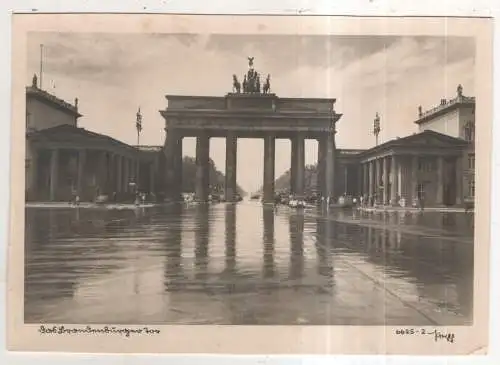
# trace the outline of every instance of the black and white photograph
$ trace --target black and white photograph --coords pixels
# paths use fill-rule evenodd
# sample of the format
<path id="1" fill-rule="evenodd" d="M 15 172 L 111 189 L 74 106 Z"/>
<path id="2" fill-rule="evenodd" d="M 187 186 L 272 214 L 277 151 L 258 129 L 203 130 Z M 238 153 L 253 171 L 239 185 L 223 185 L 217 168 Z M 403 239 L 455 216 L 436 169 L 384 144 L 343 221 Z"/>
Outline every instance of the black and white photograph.
<path id="1" fill-rule="evenodd" d="M 24 207 L 24 289 L 22 315 L 25 324 L 133 325 L 302 326 L 400 326 L 404 328 L 468 327 L 475 322 L 475 263 L 478 202 L 476 145 L 480 144 L 476 130 L 492 121 L 476 119 L 478 37 L 448 34 L 311 34 L 305 33 L 265 34 L 266 22 L 258 23 L 259 32 L 199 32 L 31 31 L 26 35 L 24 89 L 25 106 Z"/>

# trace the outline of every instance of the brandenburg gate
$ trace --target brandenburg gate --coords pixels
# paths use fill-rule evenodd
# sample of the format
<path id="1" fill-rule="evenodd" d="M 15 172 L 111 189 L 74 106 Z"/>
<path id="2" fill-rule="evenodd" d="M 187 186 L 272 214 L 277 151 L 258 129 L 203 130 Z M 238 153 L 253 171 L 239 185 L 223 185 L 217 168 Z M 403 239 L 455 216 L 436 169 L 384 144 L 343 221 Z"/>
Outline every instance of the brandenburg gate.
<path id="1" fill-rule="evenodd" d="M 233 74 L 233 91 L 222 97 L 167 95 L 168 108 L 159 112 L 165 119 L 166 138 L 164 147 L 167 197 L 174 200 L 179 199 L 182 192 L 182 141 L 184 137 L 196 137 L 196 185 L 195 198 L 199 201 L 207 201 L 209 194 L 209 159 L 210 137 L 222 137 L 226 139 L 226 150 L 225 197 L 226 201 L 234 201 L 236 193 L 237 138 L 264 138 L 264 155 L 263 202 L 274 202 L 275 160 L 275 139 L 291 139 L 291 191 L 296 197 L 304 196 L 305 180 L 305 139 L 314 139 L 318 140 L 318 190 L 324 197 L 332 196 L 334 191 L 336 151 L 335 140 L 335 125 L 342 115 L 333 111 L 336 99 L 300 98 L 280 98 L 271 92 L 270 75 L 261 83 L 261 75 L 253 68 L 253 57 L 249 57 L 249 68 L 241 84 Z M 252 168 L 250 165 L 239 168 Z"/>

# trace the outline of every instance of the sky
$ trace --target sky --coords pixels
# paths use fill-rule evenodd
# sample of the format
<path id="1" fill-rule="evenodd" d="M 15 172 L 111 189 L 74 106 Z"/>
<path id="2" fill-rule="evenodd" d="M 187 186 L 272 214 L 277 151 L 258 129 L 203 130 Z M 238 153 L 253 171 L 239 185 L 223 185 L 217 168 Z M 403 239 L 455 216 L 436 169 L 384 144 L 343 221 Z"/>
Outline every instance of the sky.
<path id="1" fill-rule="evenodd" d="M 418 131 L 414 123 L 420 104 L 424 111 L 439 104 L 440 99 L 455 97 L 457 84 L 462 84 L 464 95 L 474 97 L 474 65 L 475 43 L 473 38 L 450 37 L 283 35 L 164 34 L 58 33 L 30 33 L 28 40 L 28 68 L 26 84 L 31 84 L 32 75 L 40 70 L 40 44 L 43 44 L 43 88 L 70 103 L 78 96 L 80 112 L 84 115 L 79 121 L 79 126 L 95 132 L 105 134 L 132 145 L 137 143 L 135 124 L 136 112 L 140 106 L 143 117 L 143 129 L 140 139 L 140 145 L 163 145 L 165 138 L 165 122 L 158 111 L 167 108 L 166 94 L 222 96 L 232 91 L 232 75 L 237 74 L 241 80 L 248 67 L 247 56 L 254 56 L 254 68 L 263 75 L 271 74 L 271 91 L 279 97 L 321 97 L 336 98 L 335 111 L 344 115 L 337 124 L 337 148 L 370 148 L 376 144 L 372 133 L 374 114 L 379 113 L 381 120 L 380 142 L 405 136 Z M 237 183 L 248 192 L 256 191 L 262 185 L 263 167 L 263 140 L 241 138 L 238 142 Z M 276 178 L 290 168 L 290 141 L 278 140 L 276 144 Z M 225 172 L 225 140 L 214 137 L 210 143 L 210 156 L 219 170 Z M 317 159 L 317 142 L 306 141 L 306 164 L 315 164 Z M 185 138 L 183 148 L 185 155 L 195 156 L 195 139 Z"/>

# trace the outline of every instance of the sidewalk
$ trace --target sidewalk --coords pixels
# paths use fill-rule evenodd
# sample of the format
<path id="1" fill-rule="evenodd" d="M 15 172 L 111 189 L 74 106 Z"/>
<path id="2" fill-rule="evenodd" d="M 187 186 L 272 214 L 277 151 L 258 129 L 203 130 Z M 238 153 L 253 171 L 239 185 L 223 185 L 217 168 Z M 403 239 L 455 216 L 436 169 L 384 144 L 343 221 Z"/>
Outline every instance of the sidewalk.
<path id="1" fill-rule="evenodd" d="M 128 209 L 147 208 L 159 206 L 169 204 L 169 202 L 159 203 L 146 203 L 138 205 L 131 203 L 111 203 L 107 204 L 99 203 L 100 204 L 89 202 L 82 202 L 77 205 L 72 204 L 67 202 L 26 202 L 24 207 L 31 208 L 64 208 L 66 209 L 71 208 L 90 209 L 88 208 L 96 209 L 100 208 L 105 209 Z"/>
<path id="2" fill-rule="evenodd" d="M 425 213 L 426 212 L 446 212 L 461 213 L 465 213 L 465 208 L 455 207 L 425 207 L 422 212 L 421 208 L 410 207 L 388 206 L 376 206 L 374 207 L 356 207 L 357 210 L 368 212 L 415 212 L 413 213 L 421 212 Z M 467 210 L 467 212 L 472 214 L 474 213 L 474 209 Z"/>

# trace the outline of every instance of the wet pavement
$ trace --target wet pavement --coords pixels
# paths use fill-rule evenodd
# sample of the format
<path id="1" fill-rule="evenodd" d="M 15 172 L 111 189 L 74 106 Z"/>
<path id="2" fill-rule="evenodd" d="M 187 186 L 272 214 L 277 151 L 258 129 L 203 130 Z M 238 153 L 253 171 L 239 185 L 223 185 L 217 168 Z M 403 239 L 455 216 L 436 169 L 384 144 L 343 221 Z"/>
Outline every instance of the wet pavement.
<path id="1" fill-rule="evenodd" d="M 263 207 L 260 203 L 242 202 L 238 204 L 184 205 L 130 209 L 80 208 L 26 208 L 25 301 L 25 323 L 179 324 L 316 325 L 467 325 L 472 324 L 473 284 L 473 214 L 427 212 L 423 213 L 336 211 L 309 208 L 304 211 L 281 207 Z"/>

